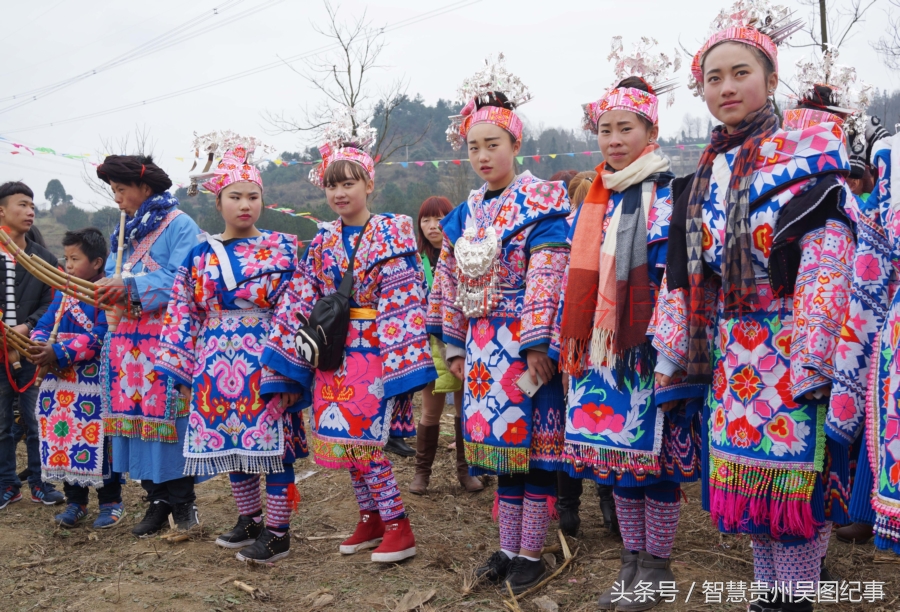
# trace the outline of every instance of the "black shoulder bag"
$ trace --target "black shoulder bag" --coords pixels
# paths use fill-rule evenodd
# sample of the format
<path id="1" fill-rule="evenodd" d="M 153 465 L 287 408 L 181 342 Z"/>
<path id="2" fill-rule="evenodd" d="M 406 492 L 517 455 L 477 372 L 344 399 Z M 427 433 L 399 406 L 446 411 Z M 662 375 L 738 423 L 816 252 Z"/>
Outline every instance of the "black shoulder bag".
<path id="1" fill-rule="evenodd" d="M 297 316 L 302 326 L 294 339 L 299 354 L 316 368 L 322 371 L 332 371 L 338 369 L 342 363 L 344 350 L 350 324 L 350 298 L 352 293 L 356 253 L 369 223 L 367 220 L 360 234 L 349 260 L 348 268 L 343 277 L 337 292 L 319 299 L 316 303 L 308 319 L 304 321 L 303 314 Z"/>

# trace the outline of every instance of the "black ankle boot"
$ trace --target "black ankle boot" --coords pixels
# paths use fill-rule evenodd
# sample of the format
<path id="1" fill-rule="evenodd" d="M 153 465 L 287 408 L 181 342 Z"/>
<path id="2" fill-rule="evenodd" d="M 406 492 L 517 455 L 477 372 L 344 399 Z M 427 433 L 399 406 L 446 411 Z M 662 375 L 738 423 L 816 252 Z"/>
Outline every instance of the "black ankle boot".
<path id="1" fill-rule="evenodd" d="M 604 522 L 604 524 L 611 534 L 619 535 L 620 531 L 616 511 L 615 502 L 613 494 L 613 486 L 609 485 L 597 485 L 597 492 L 600 499 L 600 507 Z"/>
<path id="2" fill-rule="evenodd" d="M 575 537 L 580 527 L 581 520 L 579 514 L 580 500 L 583 490 L 583 480 L 572 477 L 564 471 L 557 471 L 557 482 L 558 494 L 556 507 L 559 518 L 559 527 L 566 536 Z"/>
<path id="3" fill-rule="evenodd" d="M 261 511 L 258 511 L 251 515 L 240 515 L 236 525 L 232 530 L 219 536 L 215 543 L 219 546 L 224 548 L 235 549 L 241 548 L 253 544 L 263 531 L 264 526 L 262 520 L 257 522 L 253 519 L 261 516 Z"/>
<path id="4" fill-rule="evenodd" d="M 265 527 L 254 543 L 244 548 L 236 554 L 236 558 L 240 561 L 248 562 L 267 563 L 271 563 L 288 556 L 290 549 L 290 541 L 291 535 L 289 530 L 284 532 L 282 536 L 277 536 Z"/>
<path id="5" fill-rule="evenodd" d="M 532 561 L 521 556 L 517 556 L 511 560 L 506 579 L 503 585 L 503 591 L 511 590 L 513 594 L 517 595 L 526 591 L 530 588 L 538 584 L 548 574 L 547 569 L 543 559 Z"/>

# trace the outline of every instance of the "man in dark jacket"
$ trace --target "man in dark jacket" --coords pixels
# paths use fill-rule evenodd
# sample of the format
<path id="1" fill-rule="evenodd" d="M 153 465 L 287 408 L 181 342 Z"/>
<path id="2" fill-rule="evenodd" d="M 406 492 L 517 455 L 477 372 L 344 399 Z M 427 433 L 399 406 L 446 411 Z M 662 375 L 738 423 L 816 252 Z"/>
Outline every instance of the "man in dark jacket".
<path id="1" fill-rule="evenodd" d="M 8 362 L 7 355 L 0 355 L 4 362 L 0 372 L 0 509 L 23 498 L 20 492 L 21 482 L 16 473 L 16 442 L 12 433 L 14 420 L 13 411 L 14 399 L 18 399 L 20 413 L 26 432 L 26 446 L 29 472 L 28 481 L 33 502 L 52 505 L 64 502 L 64 496 L 50 484 L 42 482 L 38 426 L 35 411 L 35 405 L 39 390 L 33 383 L 36 367 L 21 358 L 21 368 L 15 371 Z M 0 307 L 4 324 L 24 335 L 28 336 L 52 301 L 51 289 L 15 263 L 14 259 L 5 252 L 0 255 Z M 55 266 L 58 262 L 51 252 L 25 236 L 34 223 L 33 191 L 22 182 L 8 182 L 0 185 L 0 223 L 15 243 L 29 255 L 36 255 Z"/>

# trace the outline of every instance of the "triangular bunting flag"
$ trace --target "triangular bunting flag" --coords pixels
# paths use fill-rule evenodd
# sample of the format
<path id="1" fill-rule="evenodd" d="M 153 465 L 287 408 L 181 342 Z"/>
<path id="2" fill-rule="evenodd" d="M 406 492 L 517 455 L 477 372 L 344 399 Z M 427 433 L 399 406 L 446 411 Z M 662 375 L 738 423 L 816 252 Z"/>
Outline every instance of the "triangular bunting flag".
<path id="1" fill-rule="evenodd" d="M 524 156 L 517 156 L 516 159 L 519 164 L 522 164 L 524 160 Z"/>

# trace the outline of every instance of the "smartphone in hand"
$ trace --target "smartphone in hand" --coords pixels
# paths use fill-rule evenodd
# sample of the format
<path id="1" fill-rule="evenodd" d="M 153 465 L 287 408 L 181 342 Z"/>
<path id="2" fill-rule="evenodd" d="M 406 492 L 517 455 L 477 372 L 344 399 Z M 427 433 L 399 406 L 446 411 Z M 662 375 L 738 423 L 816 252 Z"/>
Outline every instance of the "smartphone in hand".
<path id="1" fill-rule="evenodd" d="M 544 383 L 538 375 L 538 383 L 534 384 L 527 369 L 516 381 L 517 386 L 521 389 L 523 393 L 530 398 L 534 398 L 533 397 Z"/>

